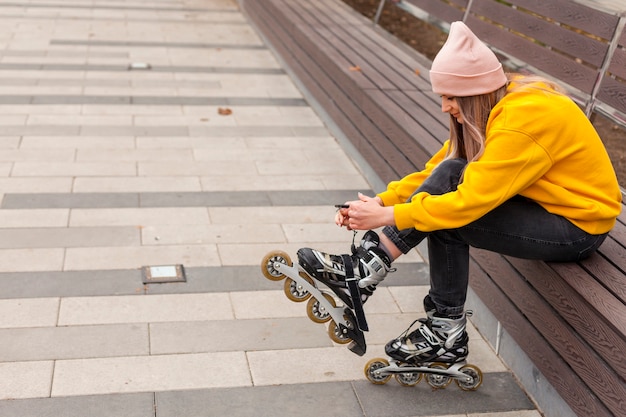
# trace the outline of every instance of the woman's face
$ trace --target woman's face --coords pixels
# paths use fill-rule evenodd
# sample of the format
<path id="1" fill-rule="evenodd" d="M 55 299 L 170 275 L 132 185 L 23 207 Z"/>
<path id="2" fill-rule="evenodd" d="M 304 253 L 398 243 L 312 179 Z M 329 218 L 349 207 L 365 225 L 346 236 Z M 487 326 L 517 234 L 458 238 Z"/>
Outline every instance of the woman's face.
<path id="1" fill-rule="evenodd" d="M 452 97 L 444 95 L 441 96 L 442 104 L 442 111 L 449 114 L 454 117 L 455 117 L 458 123 L 462 124 L 463 120 L 461 115 L 456 97 Z"/>

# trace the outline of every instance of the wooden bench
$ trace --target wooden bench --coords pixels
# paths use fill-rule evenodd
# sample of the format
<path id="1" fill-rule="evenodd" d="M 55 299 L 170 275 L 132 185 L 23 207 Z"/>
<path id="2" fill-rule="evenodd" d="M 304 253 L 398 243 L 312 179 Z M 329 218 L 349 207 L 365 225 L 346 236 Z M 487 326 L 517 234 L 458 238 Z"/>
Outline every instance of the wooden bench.
<path id="1" fill-rule="evenodd" d="M 420 169 L 448 136 L 448 116 L 440 112 L 440 98 L 431 92 L 428 77 L 429 62 L 390 37 L 338 0 L 240 0 L 243 9 L 304 87 L 343 133 L 384 183 Z M 608 239 L 594 256 L 580 263 L 558 264 L 524 260 L 473 249 L 470 282 L 472 289 L 574 412 L 582 416 L 625 416 L 626 409 L 626 209 Z M 536 71 L 562 80 L 571 89 L 575 98 L 590 115 L 596 110 L 620 119 L 626 112 L 625 68 L 626 56 L 623 18 L 566 1 L 507 0 L 519 7 L 505 12 L 502 3 L 491 0 L 411 0 L 412 4 L 432 7 L 427 12 L 442 19 L 465 20 L 480 37 L 491 39 L 500 53 L 523 64 L 523 71 Z M 513 12 L 533 15 L 542 21 L 515 26 L 504 19 Z M 545 24 L 549 21 L 560 21 L 559 31 Z M 581 31 L 593 35 L 583 40 L 578 36 Z M 581 44 L 585 54 L 575 58 Z M 556 51 L 556 43 L 566 51 Z"/>

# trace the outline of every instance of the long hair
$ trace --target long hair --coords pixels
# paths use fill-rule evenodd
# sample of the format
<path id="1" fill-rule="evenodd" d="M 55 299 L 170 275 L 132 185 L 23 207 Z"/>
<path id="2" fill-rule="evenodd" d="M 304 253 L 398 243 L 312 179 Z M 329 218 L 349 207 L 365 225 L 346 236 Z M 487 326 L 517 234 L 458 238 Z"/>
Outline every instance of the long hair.
<path id="1" fill-rule="evenodd" d="M 508 74 L 509 82 L 495 91 L 482 95 L 463 97 L 455 97 L 463 120 L 462 124 L 450 115 L 450 145 L 446 159 L 462 158 L 470 162 L 477 160 L 484 153 L 487 121 L 494 106 L 509 92 L 525 88 L 532 88 L 547 92 L 560 94 L 564 93 L 564 89 L 555 83 L 538 76 L 525 76 L 518 74 Z"/>
<path id="2" fill-rule="evenodd" d="M 506 85 L 493 92 L 476 96 L 456 97 L 460 115 L 464 121 L 461 125 L 453 116 L 450 116 L 450 146 L 448 152 L 447 158 L 462 158 L 470 162 L 476 160 L 483 154 L 485 146 L 486 125 L 491 111 L 498 101 L 503 98 L 506 93 L 508 83 Z"/>

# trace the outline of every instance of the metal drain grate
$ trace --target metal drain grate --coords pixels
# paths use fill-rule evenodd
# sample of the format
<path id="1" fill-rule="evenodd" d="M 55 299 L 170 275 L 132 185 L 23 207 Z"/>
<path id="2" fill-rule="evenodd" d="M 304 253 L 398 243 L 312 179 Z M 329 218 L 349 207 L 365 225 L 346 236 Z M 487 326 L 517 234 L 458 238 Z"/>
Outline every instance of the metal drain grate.
<path id="1" fill-rule="evenodd" d="M 183 265 L 181 263 L 176 265 L 148 266 L 144 266 L 142 269 L 142 279 L 144 284 L 159 283 L 186 282 L 186 278 Z"/>

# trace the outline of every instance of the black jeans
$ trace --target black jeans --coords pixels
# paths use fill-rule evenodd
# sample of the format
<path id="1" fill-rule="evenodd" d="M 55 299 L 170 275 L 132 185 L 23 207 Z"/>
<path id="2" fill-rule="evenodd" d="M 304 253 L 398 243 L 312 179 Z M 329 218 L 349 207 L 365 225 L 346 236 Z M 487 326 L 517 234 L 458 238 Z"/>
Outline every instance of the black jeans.
<path id="1" fill-rule="evenodd" d="M 592 235 L 582 230 L 563 217 L 549 213 L 538 204 L 521 196 L 517 196 L 504 203 L 474 222 L 457 229 L 422 232 L 412 228 L 402 230 L 389 226 L 384 228 L 383 232 L 403 253 L 407 253 L 424 239 L 428 237 L 431 288 L 429 294 L 439 313 L 450 315 L 457 315 L 463 312 L 467 292 L 469 271 L 469 250 L 470 246 L 521 258 L 560 262 L 578 261 L 588 256 L 596 250 L 605 239 L 607 235 Z M 459 183 L 466 161 L 462 159 L 444 160 L 414 193 L 427 192 L 432 195 L 439 195 L 454 191 Z"/>

